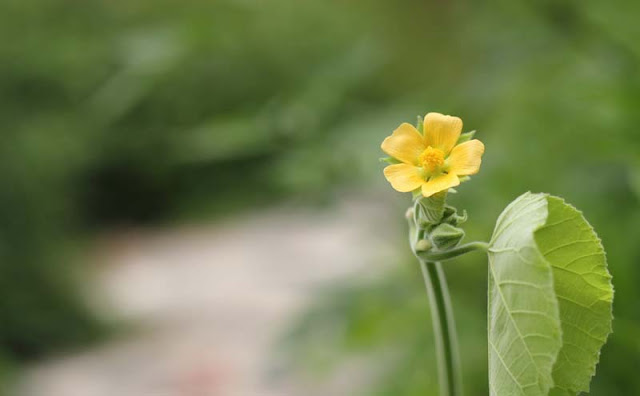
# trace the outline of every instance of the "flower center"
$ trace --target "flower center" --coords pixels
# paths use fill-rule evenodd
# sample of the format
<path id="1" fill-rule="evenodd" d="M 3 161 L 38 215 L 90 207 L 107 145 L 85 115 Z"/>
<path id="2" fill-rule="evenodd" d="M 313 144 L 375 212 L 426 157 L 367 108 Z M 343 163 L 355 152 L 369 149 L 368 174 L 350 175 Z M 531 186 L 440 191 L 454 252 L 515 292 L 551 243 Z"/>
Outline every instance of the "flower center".
<path id="1" fill-rule="evenodd" d="M 425 169 L 431 172 L 433 172 L 439 168 L 444 164 L 445 160 L 444 152 L 442 150 L 428 146 L 419 157 L 419 160 L 423 167 Z"/>

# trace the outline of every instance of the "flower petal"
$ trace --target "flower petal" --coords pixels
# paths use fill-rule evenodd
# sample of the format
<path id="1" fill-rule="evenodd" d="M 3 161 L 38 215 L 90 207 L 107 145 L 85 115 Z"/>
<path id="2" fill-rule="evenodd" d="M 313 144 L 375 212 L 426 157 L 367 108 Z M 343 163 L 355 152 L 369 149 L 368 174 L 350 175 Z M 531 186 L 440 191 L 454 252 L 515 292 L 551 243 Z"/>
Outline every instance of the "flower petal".
<path id="1" fill-rule="evenodd" d="M 460 176 L 476 174 L 479 170 L 481 163 L 481 159 L 485 149 L 484 144 L 480 141 L 475 139 L 463 143 L 454 147 L 448 159 L 448 162 L 450 166 L 450 172 Z"/>
<path id="2" fill-rule="evenodd" d="M 418 131 L 415 127 L 408 123 L 404 123 L 394 130 L 391 136 L 385 138 L 381 146 L 382 150 L 389 155 L 407 164 L 412 164 L 417 165 L 418 157 L 426 148 L 422 135 Z"/>
<path id="3" fill-rule="evenodd" d="M 438 113 L 428 113 L 423 120 L 425 145 L 441 149 L 447 155 L 455 145 L 461 133 L 463 124 L 461 119 L 457 117 L 445 115 Z"/>
<path id="4" fill-rule="evenodd" d="M 449 172 L 451 173 L 440 175 L 431 179 L 422 185 L 422 193 L 424 197 L 429 197 L 441 191 L 444 191 L 452 187 L 458 186 L 461 183 L 455 173 Z"/>
<path id="5" fill-rule="evenodd" d="M 394 189 L 400 192 L 410 192 L 420 187 L 425 181 L 421 174 L 420 168 L 406 164 L 395 164 L 386 167 L 384 170 L 384 174 L 386 178 L 391 184 Z"/>

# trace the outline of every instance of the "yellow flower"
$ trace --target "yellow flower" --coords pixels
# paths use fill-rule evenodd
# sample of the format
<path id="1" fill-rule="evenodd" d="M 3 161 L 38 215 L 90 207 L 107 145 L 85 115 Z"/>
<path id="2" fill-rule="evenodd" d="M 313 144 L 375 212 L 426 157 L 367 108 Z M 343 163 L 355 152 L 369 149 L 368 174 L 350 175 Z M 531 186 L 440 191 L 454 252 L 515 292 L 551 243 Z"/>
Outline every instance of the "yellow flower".
<path id="1" fill-rule="evenodd" d="M 383 141 L 381 147 L 384 152 L 402 163 L 387 166 L 384 170 L 384 175 L 394 189 L 400 192 L 409 192 L 421 188 L 422 194 L 426 197 L 459 185 L 460 181 L 459 176 L 473 175 L 478 172 L 481 164 L 481 158 L 484 152 L 484 144 L 478 140 L 470 140 L 456 145 L 462 130 L 462 121 L 459 117 L 448 116 L 437 113 L 428 113 L 424 119 L 423 127 L 424 135 L 419 132 L 415 127 L 407 123 L 402 124 L 389 136 Z"/>

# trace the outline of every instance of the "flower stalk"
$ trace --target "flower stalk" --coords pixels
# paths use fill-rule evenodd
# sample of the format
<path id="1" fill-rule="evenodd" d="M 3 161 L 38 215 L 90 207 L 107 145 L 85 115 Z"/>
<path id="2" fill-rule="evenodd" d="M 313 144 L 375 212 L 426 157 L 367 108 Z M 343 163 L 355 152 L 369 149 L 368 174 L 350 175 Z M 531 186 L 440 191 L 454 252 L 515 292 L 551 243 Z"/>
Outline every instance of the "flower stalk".
<path id="1" fill-rule="evenodd" d="M 414 197 L 413 206 L 405 213 L 409 224 L 411 249 L 419 261 L 430 303 L 436 348 L 441 396 L 462 396 L 462 382 L 454 315 L 447 284 L 441 262 L 476 250 L 487 251 L 488 245 L 482 241 L 459 245 L 466 233 L 458 226 L 467 220 L 466 211 L 458 214 L 457 209 L 446 204 L 447 193 L 479 171 L 485 144 L 474 138 L 475 131 L 462 134 L 462 122 L 461 118 L 435 113 L 429 113 L 423 118 L 419 116 L 416 127 L 404 122 L 383 141 L 381 148 L 389 157 L 383 160 L 389 164 L 384 170 L 384 175 L 394 189 L 400 192 L 412 192 Z"/>
<path id="2" fill-rule="evenodd" d="M 458 215 L 456 209 L 446 204 L 447 193 L 443 192 L 428 198 L 420 196 L 416 197 L 414 204 L 407 212 L 412 250 L 419 261 L 424 280 L 429 301 L 435 341 L 440 391 L 441 396 L 462 396 L 462 378 L 454 314 L 444 270 L 441 262 L 452 259 L 473 251 L 486 251 L 489 245 L 484 242 L 472 242 L 462 245 L 458 245 L 465 233 L 457 226 L 466 220 L 466 215 L 462 216 Z M 448 235 L 452 240 L 446 240 Z"/>
<path id="3" fill-rule="evenodd" d="M 462 396 L 462 381 L 458 346 L 455 325 L 454 314 L 444 272 L 441 263 L 420 259 L 420 264 L 429 300 L 437 355 L 440 392 L 441 396 Z"/>

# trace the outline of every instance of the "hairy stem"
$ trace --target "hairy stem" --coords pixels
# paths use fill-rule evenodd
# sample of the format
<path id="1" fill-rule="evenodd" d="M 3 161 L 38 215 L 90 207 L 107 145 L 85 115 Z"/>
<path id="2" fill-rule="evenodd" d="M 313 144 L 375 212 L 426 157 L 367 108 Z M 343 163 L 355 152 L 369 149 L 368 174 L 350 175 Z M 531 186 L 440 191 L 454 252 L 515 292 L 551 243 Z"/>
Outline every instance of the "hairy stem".
<path id="1" fill-rule="evenodd" d="M 462 381 L 456 332 L 452 306 L 444 272 L 440 263 L 419 259 L 429 299 L 437 354 L 440 389 L 441 396 L 462 396 Z"/>

